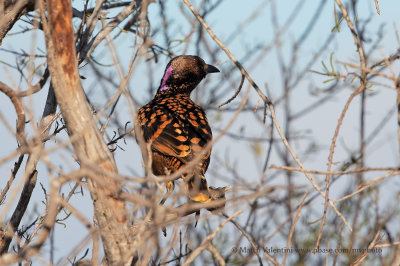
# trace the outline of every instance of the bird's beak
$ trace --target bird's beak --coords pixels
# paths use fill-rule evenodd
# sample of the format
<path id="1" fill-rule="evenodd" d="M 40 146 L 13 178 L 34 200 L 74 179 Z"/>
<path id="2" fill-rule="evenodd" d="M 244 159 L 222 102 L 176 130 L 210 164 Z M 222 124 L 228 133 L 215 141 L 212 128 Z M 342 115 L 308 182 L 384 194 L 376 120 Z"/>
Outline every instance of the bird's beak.
<path id="1" fill-rule="evenodd" d="M 208 65 L 207 63 L 206 68 L 206 72 L 209 73 L 213 73 L 220 72 L 219 69 L 212 65 Z"/>

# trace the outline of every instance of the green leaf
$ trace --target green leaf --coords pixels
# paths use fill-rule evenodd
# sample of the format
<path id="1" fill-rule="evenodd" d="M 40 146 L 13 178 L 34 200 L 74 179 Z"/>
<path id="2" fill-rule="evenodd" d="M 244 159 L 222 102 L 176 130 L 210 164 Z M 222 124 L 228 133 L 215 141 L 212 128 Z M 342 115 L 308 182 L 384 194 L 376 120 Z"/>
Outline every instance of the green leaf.
<path id="1" fill-rule="evenodd" d="M 335 73 L 335 70 L 333 64 L 333 56 L 334 52 L 332 52 L 330 56 L 330 61 L 332 72 Z"/>
<path id="2" fill-rule="evenodd" d="M 328 73 L 329 71 L 324 62 L 322 60 L 321 62 L 323 66 L 324 70 L 324 71 Z"/>
<path id="3" fill-rule="evenodd" d="M 335 18 L 335 25 L 331 30 L 331 32 L 335 32 L 333 31 L 337 30 L 337 32 L 340 32 L 340 25 L 343 20 L 343 17 L 339 19 L 341 20 L 337 21 Z"/>
<path id="4" fill-rule="evenodd" d="M 324 84 L 335 80 L 338 78 L 333 78 L 328 80 L 323 81 Z"/>

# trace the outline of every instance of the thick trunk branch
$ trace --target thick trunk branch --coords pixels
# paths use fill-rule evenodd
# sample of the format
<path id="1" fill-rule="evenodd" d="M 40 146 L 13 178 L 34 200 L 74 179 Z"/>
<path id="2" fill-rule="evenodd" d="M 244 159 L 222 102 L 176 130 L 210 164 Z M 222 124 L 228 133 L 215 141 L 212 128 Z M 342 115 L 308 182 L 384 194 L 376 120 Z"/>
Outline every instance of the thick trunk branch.
<path id="1" fill-rule="evenodd" d="M 2 43 L 2 41 L 8 32 L 19 19 L 23 15 L 35 9 L 35 0 L 7 0 L 5 1 L 0 1 L 0 46 Z"/>
<path id="2" fill-rule="evenodd" d="M 90 111 L 83 91 L 81 86 L 78 72 L 72 23 L 72 9 L 70 1 L 54 0 L 49 0 L 46 5 L 49 18 L 48 31 L 45 27 L 48 56 L 48 65 L 57 100 L 66 123 L 75 152 L 83 169 L 86 161 L 97 164 L 102 170 L 117 173 L 116 165 L 112 155 L 103 140 Z M 122 188 L 121 184 L 105 175 L 88 176 L 89 186 L 94 203 L 95 214 L 98 224 L 108 265 L 120 265 L 130 263 L 123 260 L 123 256 L 130 248 L 130 240 L 125 209 L 125 202 L 117 198 Z M 99 185 L 98 178 L 106 182 L 107 186 Z"/>

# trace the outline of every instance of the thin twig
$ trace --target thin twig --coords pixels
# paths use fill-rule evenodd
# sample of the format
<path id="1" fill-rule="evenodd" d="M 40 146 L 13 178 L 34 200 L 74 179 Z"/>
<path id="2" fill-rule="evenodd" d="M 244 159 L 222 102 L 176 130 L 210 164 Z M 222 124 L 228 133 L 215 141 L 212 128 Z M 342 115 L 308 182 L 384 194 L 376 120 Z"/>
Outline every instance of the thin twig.
<path id="1" fill-rule="evenodd" d="M 397 136 L 399 152 L 400 152 L 400 74 L 399 74 L 395 82 L 396 88 L 396 95 L 397 115 Z"/>
<path id="2" fill-rule="evenodd" d="M 338 136 L 341 125 L 347 110 L 353 98 L 364 91 L 366 89 L 367 79 L 367 73 L 363 69 L 367 68 L 366 66 L 365 53 L 360 39 L 350 18 L 346 9 L 340 0 L 335 0 L 341 11 L 343 16 L 346 21 L 349 28 L 352 34 L 354 42 L 356 45 L 360 60 L 360 65 L 362 69 L 360 79 L 361 86 L 351 94 L 342 112 L 335 130 L 334 136 L 332 140 L 329 154 L 328 159 L 328 163 L 327 172 L 331 171 L 331 167 L 333 162 L 333 156 L 336 145 L 336 140 Z M 330 175 L 328 173 L 325 180 L 326 184 L 325 187 L 326 191 L 325 196 L 324 210 L 321 222 L 318 236 L 315 244 L 315 248 L 318 248 L 322 237 L 323 228 L 325 224 L 328 205 L 328 202 L 332 202 L 329 198 L 330 179 Z M 361 153 L 362 157 L 364 148 L 363 144 L 364 139 L 362 137 L 364 133 L 363 126 L 363 112 L 362 112 L 361 121 Z M 365 106 L 362 103 L 362 111 Z"/>
<path id="3" fill-rule="evenodd" d="M 212 240 L 219 231 L 224 227 L 226 223 L 230 221 L 244 211 L 240 210 L 236 212 L 236 213 L 229 217 L 217 227 L 217 229 L 207 236 L 205 240 L 201 243 L 199 247 L 198 247 L 191 253 L 187 259 L 183 264 L 183 266 L 187 266 L 194 261 L 194 260 L 204 249 L 208 248 L 211 243 Z"/>
<path id="4" fill-rule="evenodd" d="M 308 192 L 307 190 L 304 194 L 301 204 L 299 206 L 298 210 L 297 210 L 295 218 L 292 224 L 290 229 L 288 238 L 286 246 L 286 249 L 289 249 L 291 244 L 291 240 L 295 229 L 295 227 L 300 217 L 301 211 L 303 206 L 305 202 L 305 200 L 308 194 Z M 285 252 L 285 255 L 283 260 L 282 265 L 285 265 L 287 259 L 288 253 Z"/>
<path id="5" fill-rule="evenodd" d="M 238 230 L 244 235 L 249 242 L 252 247 L 253 250 L 258 250 L 258 248 L 257 246 L 249 235 L 236 221 L 232 220 L 231 219 L 231 223 L 233 223 Z M 256 256 L 257 255 L 259 262 L 260 265 L 263 265 L 260 255 L 257 253 L 259 252 L 255 252 Z M 222 214 L 226 217 L 229 217 L 225 214 Z M 273 261 L 274 261 L 273 257 L 272 260 Z"/>
<path id="6" fill-rule="evenodd" d="M 15 161 L 14 168 L 12 171 L 11 176 L 7 182 L 6 186 L 1 190 L 0 199 L 0 205 L 2 204 L 9 189 L 12 184 L 19 169 L 22 163 L 24 156 L 24 154 L 21 154 L 18 159 L 16 163 Z"/>
<path id="7" fill-rule="evenodd" d="M 378 0 L 375 0 L 375 4 L 378 15 L 380 15 L 380 11 L 379 7 Z"/>
<path id="8" fill-rule="evenodd" d="M 359 69 L 367 73 L 370 73 L 377 76 L 383 77 L 388 79 L 393 80 L 393 77 L 390 76 L 385 74 L 380 71 L 373 70 L 372 68 L 363 68 L 363 67 L 352 63 L 348 63 L 339 61 L 336 62 L 343 64 L 353 68 Z M 385 66 L 389 66 L 388 63 L 390 61 L 387 61 Z M 384 59 L 388 60 L 387 58 Z"/>
<path id="9" fill-rule="evenodd" d="M 218 108 L 220 108 L 225 105 L 230 103 L 233 99 L 235 99 L 240 92 L 242 88 L 245 78 L 245 77 L 242 73 L 241 81 L 239 86 L 234 95 L 229 99 L 223 103 L 218 106 Z"/>
<path id="10" fill-rule="evenodd" d="M 334 201 L 335 205 L 338 202 L 345 200 L 361 192 L 379 182 L 389 177 L 394 176 L 400 175 L 400 171 L 393 171 L 395 172 L 390 172 L 382 176 L 376 178 L 365 183 L 361 185 L 359 185 L 359 189 L 341 198 Z"/>
<path id="11" fill-rule="evenodd" d="M 344 107 L 338 120 L 337 126 L 336 126 L 333 138 L 332 139 L 330 149 L 329 151 L 328 162 L 327 172 L 330 172 L 333 161 L 333 156 L 335 149 L 336 145 L 336 141 L 338 137 L 340 130 L 342 124 L 347 111 L 353 99 L 362 92 L 365 88 L 365 86 L 361 86 L 351 94 Z M 330 201 L 328 197 L 325 194 L 325 198 L 324 211 L 321 221 L 321 224 L 320 229 L 315 246 L 316 250 L 317 249 L 319 248 L 319 244 L 322 236 L 322 231 L 325 224 L 326 219 L 327 205 L 328 201 Z M 326 176 L 326 194 L 329 194 L 330 176 L 328 173 Z"/>
<path id="12" fill-rule="evenodd" d="M 280 166 L 272 165 L 268 168 L 275 169 L 279 169 L 283 170 L 301 172 L 310 174 L 321 175 L 328 175 L 326 174 L 333 175 L 349 175 L 362 172 L 381 171 L 396 171 L 400 170 L 400 167 L 377 167 L 361 168 L 353 170 L 345 171 L 332 171 L 328 172 L 326 171 L 306 170 L 290 166 Z"/>
<path id="13" fill-rule="evenodd" d="M 209 244 L 206 248 L 214 257 L 217 260 L 218 264 L 218 265 L 225 266 L 226 264 L 223 258 L 216 248 L 211 244 Z"/>
<path id="14" fill-rule="evenodd" d="M 34 85 L 29 88 L 28 90 L 22 91 L 17 92 L 16 95 L 19 97 L 24 97 L 29 96 L 41 90 L 47 81 L 49 74 L 48 68 L 47 67 L 43 75 L 37 84 Z"/>
<path id="15" fill-rule="evenodd" d="M 304 173 L 307 178 L 310 182 L 314 188 L 321 196 L 325 198 L 325 194 L 324 193 L 318 186 L 313 179 L 307 172 L 302 163 L 292 149 L 288 143 L 286 138 L 283 134 L 277 121 L 273 105 L 269 105 L 271 116 L 274 122 L 274 124 L 284 144 L 292 156 L 293 158 L 300 167 L 301 169 L 305 171 Z M 351 233 L 352 229 L 345 217 L 344 217 L 331 200 L 329 200 L 329 203 L 336 213 L 342 220 L 345 224 Z"/>
<path id="16" fill-rule="evenodd" d="M 368 246 L 367 251 L 362 254 L 358 259 L 351 264 L 351 266 L 361 265 L 359 264 L 363 261 L 373 248 L 375 248 L 375 247 L 380 240 L 381 240 L 380 232 L 378 229 L 378 231 L 375 235 L 373 240 L 372 241 Z"/>
<path id="17" fill-rule="evenodd" d="M 0 81 L 0 91 L 1 91 L 8 96 L 12 103 L 15 109 L 17 116 L 16 131 L 16 135 L 18 140 L 21 144 L 22 145 L 26 144 L 25 127 L 25 112 L 22 103 L 21 99 L 17 96 L 17 93 L 4 83 Z"/>
<path id="18" fill-rule="evenodd" d="M 85 48 L 80 55 L 80 61 L 90 58 L 91 55 L 94 50 L 112 31 L 124 20 L 135 11 L 137 7 L 136 2 L 137 1 L 133 1 L 127 6 L 104 27 L 89 43 Z M 89 19 L 88 24 L 95 22 L 96 21 L 90 21 L 93 16 L 93 14 Z M 92 20 L 97 19 L 95 16 Z M 86 35 L 86 31 L 84 35 L 85 37 Z"/>
<path id="19" fill-rule="evenodd" d="M 266 110 L 267 106 L 271 104 L 271 101 L 264 94 L 259 88 L 258 86 L 253 80 L 241 64 L 234 56 L 229 50 L 219 39 L 204 20 L 193 6 L 188 0 L 183 0 L 183 1 L 188 7 L 196 18 L 199 21 L 210 36 L 220 47 L 237 67 L 238 67 L 242 75 L 244 75 L 251 85 L 256 91 L 262 99 L 264 102 L 264 110 Z M 265 123 L 266 116 L 264 116 L 264 121 Z M 238 93 L 240 92 L 236 92 L 236 96 Z"/>

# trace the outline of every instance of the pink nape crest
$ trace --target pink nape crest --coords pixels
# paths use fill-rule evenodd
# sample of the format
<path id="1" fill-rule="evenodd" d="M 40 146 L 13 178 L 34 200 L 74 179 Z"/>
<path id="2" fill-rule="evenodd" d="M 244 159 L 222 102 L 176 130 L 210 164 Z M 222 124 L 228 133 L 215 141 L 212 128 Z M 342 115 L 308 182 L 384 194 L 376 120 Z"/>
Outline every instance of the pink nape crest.
<path id="1" fill-rule="evenodd" d="M 164 77 L 163 77 L 161 86 L 160 91 L 163 91 L 168 89 L 167 85 L 166 87 L 166 82 L 171 74 L 173 69 L 172 66 L 169 66 L 166 71 Z"/>

